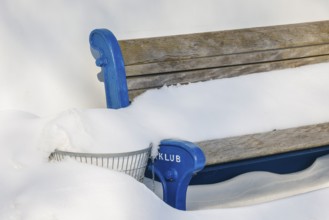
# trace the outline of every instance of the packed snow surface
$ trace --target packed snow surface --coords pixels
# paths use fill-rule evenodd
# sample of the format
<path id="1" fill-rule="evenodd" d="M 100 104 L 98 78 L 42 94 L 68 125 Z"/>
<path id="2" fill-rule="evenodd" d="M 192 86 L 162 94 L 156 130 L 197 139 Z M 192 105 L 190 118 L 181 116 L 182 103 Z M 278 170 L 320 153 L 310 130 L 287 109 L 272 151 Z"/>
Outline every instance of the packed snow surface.
<path id="1" fill-rule="evenodd" d="M 194 83 L 187 86 L 172 86 L 159 89 L 151 90 L 136 98 L 128 108 L 118 110 L 104 109 L 73 109 L 49 118 L 42 131 L 40 144 L 51 151 L 56 148 L 61 150 L 81 152 L 106 153 L 125 152 L 147 148 L 152 142 L 155 146 L 163 139 L 173 138 L 186 140 L 194 142 L 205 140 L 262 132 L 325 122 L 329 121 L 329 102 L 325 101 L 329 94 L 329 63 L 320 64 L 259 74 L 255 74 L 232 78 L 217 80 L 201 83 Z"/>
<path id="2" fill-rule="evenodd" d="M 102 109 L 72 109 L 53 116 L 43 117 L 20 111 L 1 111 L 0 116 L 0 144 L 1 148 L 0 161 L 0 186 L 0 219 L 25 219 L 29 220 L 46 219 L 155 219 L 196 219 L 265 219 L 319 219 L 326 219 L 329 215 L 324 206 L 329 201 L 328 174 L 329 157 L 320 158 L 313 166 L 296 174 L 280 175 L 261 172 L 248 173 L 224 183 L 207 186 L 194 186 L 189 188 L 187 206 L 192 211 L 182 212 L 169 207 L 158 197 L 159 185 L 154 193 L 143 184 L 128 176 L 105 169 L 68 160 L 60 163 L 48 162 L 48 155 L 56 149 L 80 152 L 122 152 L 143 149 L 165 138 L 175 138 L 193 141 L 231 136 L 324 122 L 329 121 L 329 106 L 325 99 L 329 94 L 329 63 L 284 70 L 179 86 L 173 86 L 149 91 L 135 99 L 128 108 L 116 110 Z"/>

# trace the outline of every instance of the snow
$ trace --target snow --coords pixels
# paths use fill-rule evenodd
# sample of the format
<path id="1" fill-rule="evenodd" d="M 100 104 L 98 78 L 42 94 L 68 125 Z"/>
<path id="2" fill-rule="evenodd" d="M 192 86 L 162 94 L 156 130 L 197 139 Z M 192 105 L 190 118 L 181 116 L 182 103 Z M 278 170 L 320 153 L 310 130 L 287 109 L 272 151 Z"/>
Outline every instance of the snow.
<path id="1" fill-rule="evenodd" d="M 187 86 L 173 86 L 150 90 L 135 99 L 129 107 L 121 110 L 99 109 L 72 109 L 61 113 L 49 119 L 42 131 L 41 142 L 44 148 L 48 148 L 50 152 L 57 148 L 66 151 L 101 153 L 112 153 L 133 151 L 147 148 L 152 142 L 155 147 L 163 139 L 173 138 L 187 140 L 194 142 L 213 139 L 288 128 L 320 123 L 329 121 L 329 102 L 322 101 L 329 97 L 328 76 L 329 63 L 319 64 L 292 69 L 275 71 L 269 73 L 255 74 L 233 78 L 211 81 L 204 83 L 194 83 Z"/>
<path id="2" fill-rule="evenodd" d="M 94 166 L 78 163 L 72 160 L 68 160 L 58 163 L 48 161 L 49 152 L 45 149 L 38 147 L 38 141 L 47 120 L 28 113 L 12 112 L 1 112 L 0 135 L 1 133 L 0 144 L 1 148 L 0 163 L 1 170 L 0 175 L 1 180 L 0 185 L 0 219 L 48 220 L 59 219 L 151 219 L 199 219 L 265 219 L 326 219 L 329 215 L 325 208 L 328 201 L 329 189 L 317 190 L 328 186 L 328 156 L 321 158 L 311 167 L 304 171 L 286 176 L 266 173 L 251 173 L 242 175 L 219 186 L 193 186 L 199 188 L 189 188 L 188 195 L 188 205 L 194 209 L 202 208 L 202 210 L 185 212 L 176 210 L 168 206 L 143 184 L 126 175 Z M 210 201 L 206 195 L 212 192 L 212 197 L 220 201 L 224 197 L 232 199 L 227 204 L 220 208 L 209 210 L 216 201 Z M 237 197 L 241 197 L 246 203 L 241 207 L 235 208 L 223 208 L 227 206 L 242 206 Z M 270 202 L 263 202 L 284 197 L 290 197 Z M 264 192 L 258 196 L 253 193 Z M 318 190 L 304 194 L 299 193 Z M 294 196 L 289 196 L 296 193 L 300 195 Z M 217 197 L 213 194 L 219 193 Z"/>
<path id="3" fill-rule="evenodd" d="M 193 186 L 188 188 L 187 207 L 194 211 L 182 212 L 169 207 L 157 196 L 161 191 L 158 184 L 155 193 L 149 190 L 150 182 L 145 185 L 126 175 L 105 169 L 68 160 L 58 163 L 48 161 L 49 154 L 55 149 L 83 152 L 124 152 L 144 148 L 165 138 L 177 138 L 196 141 L 213 137 L 221 137 L 328 121 L 328 105 L 324 100 L 329 94 L 327 74 L 329 63 L 291 69 L 181 86 L 164 87 L 156 90 L 151 90 L 140 96 L 127 108 L 118 110 L 98 109 L 74 109 L 63 112 L 55 116 L 43 117 L 20 111 L 1 111 L 0 116 L 0 139 L 1 153 L 0 157 L 1 179 L 0 219 L 105 219 L 153 219 L 155 215 L 160 219 L 198 219 L 203 217 L 209 219 L 263 219 L 265 214 L 270 218 L 293 219 L 325 219 L 329 214 L 325 211 L 317 212 L 327 201 L 329 156 L 321 158 L 311 167 L 298 173 L 282 175 L 259 172 L 245 174 L 223 183 L 207 186 Z M 309 214 L 301 214 L 300 209 L 308 209 Z"/>
<path id="4" fill-rule="evenodd" d="M 48 161 L 49 154 L 55 149 L 84 152 L 104 152 L 108 153 L 123 152 L 146 148 L 152 143 L 156 146 L 162 138 L 177 138 L 194 141 L 266 131 L 329 121 L 327 99 L 329 94 L 328 63 L 293 69 L 187 85 L 167 87 L 147 92 L 136 99 L 129 108 L 118 110 L 106 110 L 103 87 L 96 79 L 97 70 L 89 50 L 88 39 L 89 32 L 95 28 L 104 27 L 112 30 L 120 39 L 156 36 L 315 21 L 329 19 L 329 2 L 322 0 L 267 1 L 253 0 L 218 1 L 212 0 L 152 1 L 148 0 L 134 1 L 104 0 L 86 1 L 2 0 L 0 4 L 0 171 L 0 220 L 144 219 L 253 219 L 329 219 L 327 207 L 329 200 L 328 177 L 329 157 L 322 157 L 310 168 L 295 174 L 283 175 L 255 172 L 242 175 L 222 184 L 190 187 L 188 193 L 188 206 L 192 211 L 178 211 L 167 205 L 145 185 L 126 175 L 98 167 L 78 163 L 69 159 L 59 163 Z M 157 185 L 156 194 L 160 191 Z"/>

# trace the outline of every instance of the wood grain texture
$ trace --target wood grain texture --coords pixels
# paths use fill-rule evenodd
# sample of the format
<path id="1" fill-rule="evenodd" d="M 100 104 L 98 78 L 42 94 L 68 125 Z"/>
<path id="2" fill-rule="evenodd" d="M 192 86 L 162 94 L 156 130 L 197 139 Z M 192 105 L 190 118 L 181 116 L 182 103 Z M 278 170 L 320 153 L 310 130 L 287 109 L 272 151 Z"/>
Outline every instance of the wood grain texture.
<path id="1" fill-rule="evenodd" d="M 205 153 L 207 166 L 209 165 L 238 160 L 280 153 L 289 152 L 289 151 L 306 149 L 314 147 L 328 145 L 329 143 L 329 123 L 324 123 L 322 124 L 312 125 L 286 129 L 262 133 L 220 139 L 214 140 L 210 140 L 197 143 Z"/>
<path id="2" fill-rule="evenodd" d="M 189 71 L 185 71 L 179 72 L 162 74 L 148 75 L 137 77 L 127 77 L 129 90 L 145 90 L 149 89 L 162 87 L 164 85 L 184 84 L 194 82 L 205 81 L 215 79 L 227 78 L 250 74 L 255 73 L 297 67 L 305 65 L 318 63 L 325 62 L 329 62 L 329 55 L 322 56 L 310 57 L 296 59 L 277 61 L 259 63 L 245 64 L 243 65 L 229 66 Z"/>
<path id="3" fill-rule="evenodd" d="M 234 30 L 192 34 L 142 39 L 120 41 L 120 45 L 124 56 L 128 76 L 151 74 L 165 72 L 179 71 L 183 69 L 198 69 L 206 67 L 214 67 L 221 64 L 222 56 L 244 54 L 266 51 L 270 51 L 286 49 L 295 49 L 308 46 L 319 46 L 329 43 L 329 21 L 317 22 L 298 24 L 264 27 Z M 229 59 L 222 65 L 233 65 L 241 63 L 247 57 L 242 55 L 242 60 L 236 59 Z M 289 59 L 299 55 L 298 54 L 293 55 L 297 49 L 291 54 L 286 52 L 283 56 Z M 257 60 L 267 60 L 267 55 L 259 53 Z M 274 56 L 270 52 L 269 56 Z M 277 54 L 283 54 L 282 51 Z"/>
<path id="4" fill-rule="evenodd" d="M 329 55 L 329 44 L 322 44 L 320 45 L 316 45 L 299 47 L 295 48 L 285 48 L 273 50 L 259 51 L 247 52 L 249 53 L 231 54 L 218 56 L 208 57 L 202 57 L 191 59 L 169 61 L 167 62 L 149 63 L 141 65 L 126 66 L 127 77 L 132 76 L 162 74 L 173 72 L 201 69 L 223 67 L 236 65 L 249 64 L 263 62 L 267 62 L 292 59 L 307 57 L 317 56 L 326 54 Z"/>

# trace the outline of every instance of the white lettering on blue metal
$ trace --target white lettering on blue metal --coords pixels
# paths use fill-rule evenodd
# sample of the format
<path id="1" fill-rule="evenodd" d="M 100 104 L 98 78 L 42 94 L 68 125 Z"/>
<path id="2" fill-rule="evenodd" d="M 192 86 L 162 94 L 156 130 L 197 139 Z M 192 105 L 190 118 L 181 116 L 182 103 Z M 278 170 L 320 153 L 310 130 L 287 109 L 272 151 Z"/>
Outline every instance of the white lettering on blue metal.
<path id="1" fill-rule="evenodd" d="M 157 159 L 159 160 L 168 161 L 166 162 L 171 162 L 180 163 L 181 162 L 181 158 L 180 155 L 175 154 L 171 154 L 163 153 L 159 152 Z"/>

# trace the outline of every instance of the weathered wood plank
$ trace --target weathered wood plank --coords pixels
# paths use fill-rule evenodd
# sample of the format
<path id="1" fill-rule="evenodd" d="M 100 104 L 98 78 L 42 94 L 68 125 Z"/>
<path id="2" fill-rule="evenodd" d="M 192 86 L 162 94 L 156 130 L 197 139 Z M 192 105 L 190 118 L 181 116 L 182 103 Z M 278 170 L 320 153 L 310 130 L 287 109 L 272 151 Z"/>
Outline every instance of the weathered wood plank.
<path id="1" fill-rule="evenodd" d="M 329 123 L 324 123 L 322 124 L 312 125 L 286 129 L 273 131 L 262 133 L 220 139 L 214 140 L 210 140 L 197 143 L 202 149 L 205 154 L 207 166 L 209 165 L 250 158 L 287 152 L 297 150 L 307 149 L 319 146 L 329 145 Z"/>
<path id="2" fill-rule="evenodd" d="M 146 91 L 146 89 L 140 89 L 138 90 L 130 90 L 128 91 L 130 100 L 132 100 L 136 97 L 140 95 Z"/>
<path id="3" fill-rule="evenodd" d="M 309 57 L 304 58 L 287 60 L 270 62 L 265 62 L 248 64 L 244 65 L 228 66 L 217 68 L 213 68 L 190 71 L 186 71 L 156 75 L 149 75 L 138 77 L 127 77 L 129 90 L 140 90 L 160 87 L 164 85 L 171 85 L 181 83 L 181 84 L 193 82 L 204 81 L 214 79 L 226 78 L 233 77 L 255 73 L 288 68 L 292 68 L 304 65 L 319 63 L 324 62 L 329 62 L 329 55 L 325 55 L 321 56 Z"/>
<path id="4" fill-rule="evenodd" d="M 193 61 L 190 68 L 200 69 L 208 65 L 203 62 L 217 62 L 203 58 L 247 53 L 292 48 L 296 48 L 308 46 L 318 46 L 329 43 L 329 21 L 317 22 L 298 24 L 264 27 L 236 30 L 202 33 L 164 37 L 120 41 L 120 43 L 128 71 L 128 75 L 150 74 L 164 71 L 163 67 L 166 67 L 165 71 L 176 71 L 182 69 L 182 66 L 188 66 L 189 61 Z M 150 65 L 150 63 L 159 63 L 159 65 Z M 231 63 L 225 65 L 233 65 L 232 60 Z"/>
<path id="5" fill-rule="evenodd" d="M 247 64 L 254 63 L 276 61 L 283 60 L 300 58 L 305 57 L 317 56 L 326 54 L 329 55 L 329 44 L 322 44 L 320 45 L 316 45 L 293 48 L 286 48 L 274 50 L 260 51 L 236 54 L 223 55 L 219 56 L 207 57 L 203 57 L 185 60 L 179 60 L 164 62 L 153 63 L 149 63 L 142 65 L 138 65 L 126 66 L 126 70 L 127 76 L 133 76 L 153 74 L 161 74 L 180 71 L 192 70 L 210 68 L 222 67 L 227 66 Z"/>

